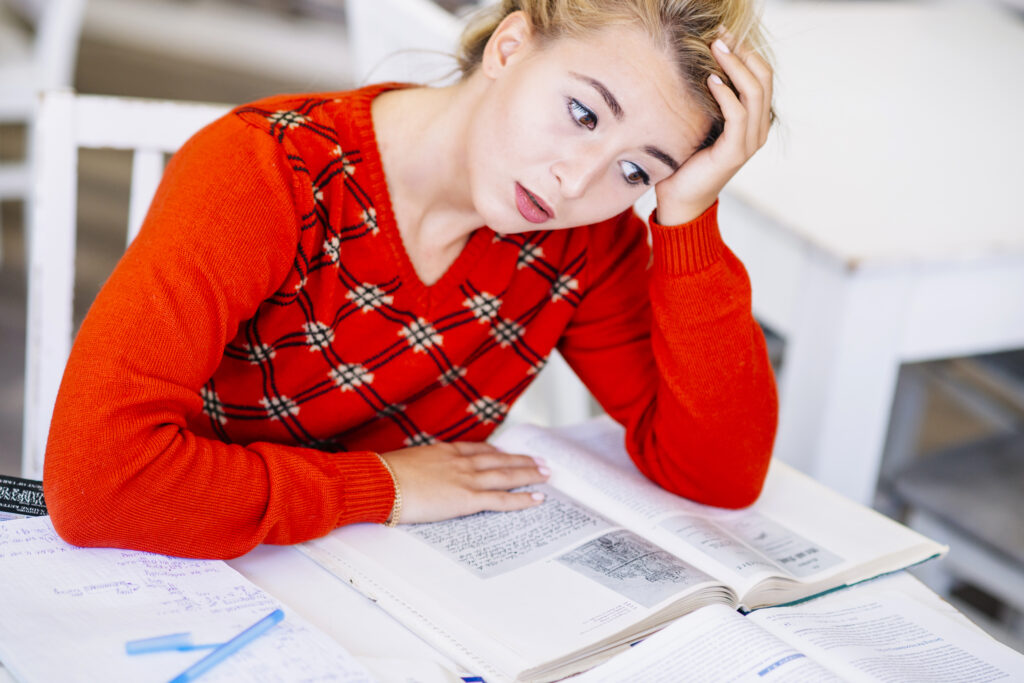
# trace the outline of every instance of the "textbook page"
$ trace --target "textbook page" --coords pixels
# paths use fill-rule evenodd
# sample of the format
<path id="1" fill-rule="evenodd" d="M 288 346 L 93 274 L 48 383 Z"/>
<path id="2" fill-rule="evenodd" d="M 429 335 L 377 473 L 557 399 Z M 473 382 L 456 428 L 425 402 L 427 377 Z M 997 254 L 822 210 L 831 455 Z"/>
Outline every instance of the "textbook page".
<path id="1" fill-rule="evenodd" d="M 785 642 L 751 622 L 735 611 L 721 605 L 711 605 L 684 617 L 625 652 L 573 679 L 573 683 L 619 683 L 623 681 L 643 681 L 647 683 L 721 683 L 725 681 L 732 683 L 841 683 L 842 679 Z"/>
<path id="2" fill-rule="evenodd" d="M 733 588 L 747 608 L 783 603 L 908 566 L 945 552 L 946 548 L 864 506 L 855 504 L 782 463 L 774 460 L 760 498 L 747 509 L 730 510 L 701 505 L 666 492 L 643 476 L 630 461 L 623 444 L 624 429 L 607 417 L 568 427 L 547 429 L 526 425 L 513 425 L 492 441 L 503 450 L 546 458 L 553 472 L 549 483 L 572 496 L 591 502 L 600 499 L 600 509 L 612 518 L 681 557 Z"/>
<path id="3" fill-rule="evenodd" d="M 342 647 L 220 561 L 192 560 L 118 549 L 78 548 L 59 539 L 47 516 L 0 522 L 0 661 L 18 681 L 122 681 L 141 682 L 170 680 L 207 654 L 210 650 L 172 651 L 138 655 L 125 654 L 126 641 L 191 631 L 195 643 L 224 642 L 280 606 L 285 612 L 284 620 L 204 674 L 202 680 L 210 683 L 244 680 L 271 683 L 304 679 L 362 683 L 372 678 Z"/>
<path id="4" fill-rule="evenodd" d="M 376 525 L 348 525 L 298 547 L 310 557 L 366 594 L 435 647 L 488 680 L 510 679 L 538 667 L 546 667 L 605 646 L 626 643 L 683 613 L 707 603 L 735 604 L 735 595 L 701 571 L 555 489 L 541 485 L 547 497 L 542 505 L 515 512 L 486 512 L 441 522 L 407 525 L 389 529 Z"/>
<path id="5" fill-rule="evenodd" d="M 1024 668 L 1024 657 L 988 636 L 926 587 L 904 573 L 881 578 L 793 606 L 768 608 L 744 616 L 721 606 L 709 606 L 684 617 L 615 658 L 573 679 L 574 683 L 612 683 L 641 680 L 646 683 L 757 682 L 813 683 L 836 681 L 859 683 L 903 683 L 907 681 L 927 681 L 931 683 L 978 683 L 1019 680 Z"/>
<path id="6" fill-rule="evenodd" d="M 825 665 L 847 680 L 891 683 L 925 679 L 931 683 L 978 683 L 1019 680 L 1024 673 L 1024 656 L 992 638 L 964 618 L 936 594 L 908 574 L 881 578 L 795 605 L 759 610 L 746 618 Z"/>

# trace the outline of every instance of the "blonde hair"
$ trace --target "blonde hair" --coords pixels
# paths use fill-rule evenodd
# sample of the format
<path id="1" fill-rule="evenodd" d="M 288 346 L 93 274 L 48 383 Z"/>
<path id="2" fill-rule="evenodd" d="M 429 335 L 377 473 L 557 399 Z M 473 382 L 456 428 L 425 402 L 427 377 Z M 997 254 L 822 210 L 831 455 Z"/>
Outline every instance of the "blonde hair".
<path id="1" fill-rule="evenodd" d="M 611 26 L 634 26 L 643 30 L 673 58 L 686 87 L 694 98 L 694 102 L 712 124 L 701 147 L 711 146 L 724 127 L 724 117 L 707 84 L 708 78 L 715 73 L 736 92 L 734 87 L 711 53 L 710 46 L 723 27 L 737 44 L 746 43 L 771 63 L 758 12 L 753 0 L 502 0 L 480 11 L 471 18 L 461 37 L 457 57 L 459 69 L 465 79 L 479 67 L 489 37 L 505 17 L 516 11 L 522 11 L 531 24 L 534 36 L 542 44 L 563 37 L 579 38 Z"/>

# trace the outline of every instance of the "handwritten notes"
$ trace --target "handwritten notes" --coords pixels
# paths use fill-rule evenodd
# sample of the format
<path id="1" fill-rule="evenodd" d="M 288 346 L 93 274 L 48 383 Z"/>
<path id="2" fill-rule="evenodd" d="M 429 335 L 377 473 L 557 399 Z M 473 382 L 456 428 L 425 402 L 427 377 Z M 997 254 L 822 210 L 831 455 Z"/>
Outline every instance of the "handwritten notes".
<path id="1" fill-rule="evenodd" d="M 203 677 L 210 683 L 239 680 L 267 683 L 303 680 L 361 682 L 371 680 L 370 675 L 339 645 L 222 562 L 184 559 L 117 549 L 89 549 L 70 546 L 57 536 L 47 516 L 0 522 L 0 602 L 4 612 L 0 624 L 0 660 L 17 679 L 25 681 L 166 681 L 203 656 L 205 651 L 155 653 L 138 656 L 125 655 L 125 641 L 185 631 L 193 632 L 195 642 L 218 642 L 226 640 L 277 607 L 285 608 L 285 620 Z"/>

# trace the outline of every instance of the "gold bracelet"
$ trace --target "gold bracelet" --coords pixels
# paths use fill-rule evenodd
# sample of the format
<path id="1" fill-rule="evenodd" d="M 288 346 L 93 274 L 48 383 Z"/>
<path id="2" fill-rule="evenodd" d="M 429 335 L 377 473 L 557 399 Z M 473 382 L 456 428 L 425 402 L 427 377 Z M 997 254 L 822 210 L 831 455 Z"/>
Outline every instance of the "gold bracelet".
<path id="1" fill-rule="evenodd" d="M 391 477 L 393 482 L 395 496 L 393 506 L 390 515 L 384 523 L 385 527 L 393 527 L 398 524 L 402 508 L 402 497 L 400 487 L 396 476 L 387 461 L 379 453 L 377 456 Z"/>

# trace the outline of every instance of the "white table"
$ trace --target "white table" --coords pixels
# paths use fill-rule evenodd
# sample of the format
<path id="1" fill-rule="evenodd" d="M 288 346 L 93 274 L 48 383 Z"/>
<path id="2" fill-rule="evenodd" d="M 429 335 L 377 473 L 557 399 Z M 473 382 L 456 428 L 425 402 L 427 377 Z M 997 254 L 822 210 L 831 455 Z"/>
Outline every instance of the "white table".
<path id="1" fill-rule="evenodd" d="M 228 563 L 253 583 L 285 604 L 288 612 L 295 614 L 336 641 L 364 665 L 378 683 L 460 683 L 466 672 L 432 648 L 343 581 L 326 571 L 294 547 L 263 545 Z M 890 587 L 931 606 L 936 617 L 951 618 L 980 633 L 976 626 L 905 572 L 879 578 Z M 80 608 L 69 605 L 63 617 L 50 615 L 60 622 L 65 618 L 80 625 L 87 623 L 87 610 L 97 610 L 96 602 Z M 0 662 L 0 682 L 11 683 L 15 680 Z M 63 574 L 57 583 L 66 588 L 76 579 Z M 44 571 L 38 580 L 53 581 L 55 575 Z M 37 638 L 40 624 L 30 623 L 28 627 Z M 64 625 L 57 625 L 57 632 L 66 637 L 69 632 Z M 74 650 L 60 646 L 59 650 L 65 654 Z M 119 564 L 126 558 L 118 557 L 110 560 Z M 215 594 L 201 594 L 211 599 Z M 16 609 L 25 610 L 25 604 Z"/>
<path id="2" fill-rule="evenodd" d="M 788 339 L 780 383 L 781 405 L 776 455 L 858 502 L 871 503 L 884 449 L 900 364 L 1024 347 L 1024 218 L 1020 209 L 1024 178 L 1024 20 L 999 5 L 979 1 L 951 3 L 769 2 L 765 14 L 777 60 L 777 101 L 781 124 L 765 147 L 732 182 L 722 202 L 721 221 L 726 238 L 752 276 L 755 315 Z"/>

